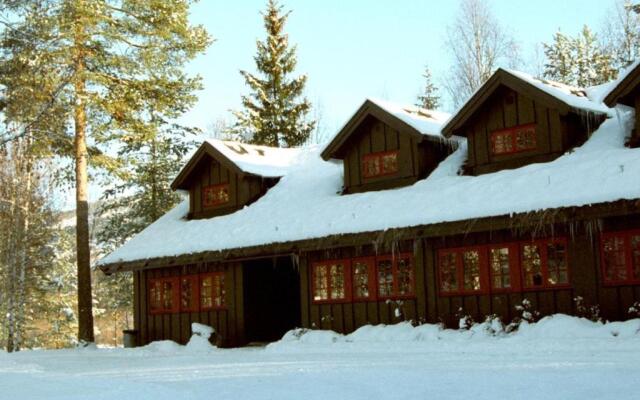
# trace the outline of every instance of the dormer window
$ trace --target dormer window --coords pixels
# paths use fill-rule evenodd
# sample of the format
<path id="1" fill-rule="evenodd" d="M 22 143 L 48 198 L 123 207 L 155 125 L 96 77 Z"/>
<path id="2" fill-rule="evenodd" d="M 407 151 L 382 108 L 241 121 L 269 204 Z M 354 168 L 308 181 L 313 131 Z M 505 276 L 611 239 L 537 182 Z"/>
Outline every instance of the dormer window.
<path id="1" fill-rule="evenodd" d="M 398 172 L 398 150 L 393 151 L 379 152 L 364 155 L 362 160 L 363 170 L 363 176 L 366 178 L 374 178 L 388 175 L 392 175 Z"/>
<path id="2" fill-rule="evenodd" d="M 203 188 L 203 204 L 204 208 L 209 208 L 221 205 L 229 202 L 230 197 L 229 194 L 229 184 L 225 183 L 223 184 L 213 185 L 207 186 Z"/>
<path id="3" fill-rule="evenodd" d="M 536 124 L 527 124 L 501 130 L 495 131 L 491 133 L 491 149 L 493 155 L 503 155 L 535 150 L 536 148 Z"/>

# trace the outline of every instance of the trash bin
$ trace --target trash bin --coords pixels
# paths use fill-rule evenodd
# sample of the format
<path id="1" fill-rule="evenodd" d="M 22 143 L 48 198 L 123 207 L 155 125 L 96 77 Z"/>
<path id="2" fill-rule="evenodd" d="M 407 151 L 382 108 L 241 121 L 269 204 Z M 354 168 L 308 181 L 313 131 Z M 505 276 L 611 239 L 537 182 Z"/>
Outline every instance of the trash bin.
<path id="1" fill-rule="evenodd" d="M 136 330 L 123 330 L 123 344 L 125 348 L 130 348 L 137 347 L 137 341 L 138 331 Z"/>

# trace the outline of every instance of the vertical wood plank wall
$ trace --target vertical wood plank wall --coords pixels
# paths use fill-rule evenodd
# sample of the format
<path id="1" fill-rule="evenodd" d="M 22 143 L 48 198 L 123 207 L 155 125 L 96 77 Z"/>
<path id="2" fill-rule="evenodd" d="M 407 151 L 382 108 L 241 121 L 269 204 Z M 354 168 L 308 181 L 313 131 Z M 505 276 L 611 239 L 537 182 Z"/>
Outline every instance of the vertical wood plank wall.
<path id="1" fill-rule="evenodd" d="M 266 190 L 265 183 L 260 177 L 252 176 L 241 176 L 212 159 L 204 159 L 198 167 L 199 174 L 195 174 L 194 182 L 191 183 L 190 196 L 191 206 L 190 210 L 195 218 L 222 215 L 230 213 L 241 208 L 258 197 Z M 204 208 L 202 204 L 202 191 L 204 187 L 212 185 L 225 184 L 229 184 L 229 202 L 210 208 Z"/>
<path id="2" fill-rule="evenodd" d="M 477 321 L 483 320 L 488 315 L 497 314 L 506 323 L 521 315 L 514 307 L 521 304 L 524 299 L 528 299 L 534 309 L 545 315 L 556 313 L 576 314 L 574 297 L 582 296 L 588 304 L 600 305 L 602 318 L 613 320 L 622 320 L 628 318 L 627 310 L 636 301 L 640 301 L 640 285 L 632 285 L 607 287 L 602 284 L 598 234 L 591 235 L 586 232 L 571 237 L 569 233 L 565 236 L 560 228 L 555 235 L 568 237 L 568 254 L 571 288 L 495 294 L 440 296 L 437 287 L 437 253 L 439 249 L 515 241 L 525 239 L 504 231 L 434 239 L 418 239 L 412 249 L 414 255 L 416 298 L 403 301 L 403 316 L 398 318 L 393 312 L 394 305 L 381 301 L 328 304 L 313 304 L 310 266 L 315 260 L 344 258 L 375 255 L 373 249 L 368 246 L 311 252 L 300 258 L 301 277 L 302 319 L 303 326 L 309 328 L 330 329 L 343 333 L 348 333 L 365 324 L 394 323 L 404 320 L 434 323 L 443 322 L 446 326 L 455 328 L 458 324 L 458 309 L 462 309 Z M 640 226 L 640 220 L 622 220 L 608 222 L 607 227 L 611 230 L 628 229 L 632 226 Z M 404 242 L 405 251 L 410 245 Z"/>
<path id="3" fill-rule="evenodd" d="M 225 347 L 243 345 L 244 339 L 243 293 L 242 268 L 241 263 L 210 264 L 206 263 L 201 263 L 192 265 L 139 271 L 134 274 L 134 320 L 138 334 L 139 344 L 143 345 L 156 340 L 172 340 L 179 343 L 186 343 L 191 336 L 191 323 L 196 322 L 211 326 L 215 329 L 218 339 L 218 344 Z M 156 314 L 149 313 L 148 298 L 148 280 L 153 278 L 188 275 L 209 272 L 220 272 L 225 271 L 225 309 L 186 313 Z"/>

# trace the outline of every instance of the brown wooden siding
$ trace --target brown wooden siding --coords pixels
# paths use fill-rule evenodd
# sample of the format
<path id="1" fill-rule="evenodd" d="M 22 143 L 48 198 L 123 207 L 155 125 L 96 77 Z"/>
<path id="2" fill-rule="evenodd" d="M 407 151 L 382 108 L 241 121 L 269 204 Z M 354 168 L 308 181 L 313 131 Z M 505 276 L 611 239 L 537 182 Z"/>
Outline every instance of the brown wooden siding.
<path id="1" fill-rule="evenodd" d="M 532 163 L 551 161 L 574 146 L 581 144 L 602 120 L 590 116 L 586 117 L 573 114 L 561 116 L 558 110 L 552 109 L 522 94 L 503 86 L 494 93 L 483 105 L 473 118 L 468 121 L 463 129 L 463 133 L 468 139 L 468 158 L 466 166 L 468 172 L 473 175 L 478 175 L 505 169 L 517 168 Z M 536 125 L 536 149 L 519 153 L 495 155 L 491 154 L 491 133 L 495 131 L 532 123 Z"/>
<path id="2" fill-rule="evenodd" d="M 446 146 L 431 142 L 421 141 L 414 136 L 404 132 L 400 132 L 373 117 L 370 116 L 363 121 L 349 140 L 348 149 L 344 157 L 344 184 L 346 193 L 355 193 L 373 190 L 379 190 L 408 185 L 427 176 L 451 151 Z M 368 178 L 362 177 L 362 159 L 365 155 L 373 153 L 398 150 L 398 172 L 392 175 Z"/>
<path id="3" fill-rule="evenodd" d="M 244 328 L 242 296 L 242 268 L 240 263 L 211 264 L 201 263 L 200 264 L 167 268 L 138 271 L 135 276 L 134 319 L 136 328 L 138 332 L 138 342 L 143 345 L 153 341 L 162 340 L 171 340 L 183 344 L 187 342 L 191 336 L 191 323 L 196 322 L 211 326 L 215 329 L 219 345 L 224 347 L 244 345 Z M 212 310 L 197 312 L 185 312 L 165 314 L 150 314 L 148 306 L 148 280 L 161 277 L 180 276 L 210 272 L 221 272 L 225 273 L 226 308 L 221 310 Z"/>
<path id="4" fill-rule="evenodd" d="M 238 210 L 254 201 L 266 192 L 267 189 L 275 184 L 276 180 L 271 178 L 265 178 L 249 175 L 240 175 L 230 170 L 211 158 L 205 158 L 197 167 L 197 172 L 193 174 L 192 182 L 190 183 L 191 189 L 189 190 L 190 202 L 190 218 L 208 218 L 216 216 L 228 214 Z M 202 192 L 204 187 L 219 184 L 229 184 L 229 202 L 205 209 L 202 203 Z"/>
<path id="5" fill-rule="evenodd" d="M 585 231 L 580 233 L 573 232 L 566 226 L 557 227 L 546 236 L 567 237 L 571 287 L 539 290 L 527 290 L 500 294 L 440 295 L 437 285 L 437 253 L 439 249 L 510 242 L 528 239 L 532 236 L 519 236 L 510 231 L 499 231 L 442 238 L 418 239 L 412 247 L 408 241 L 400 244 L 401 251 L 410 250 L 414 255 L 416 298 L 403 301 L 403 317 L 397 318 L 394 314 L 394 305 L 384 301 L 377 301 L 325 304 L 313 303 L 310 278 L 310 266 L 314 261 L 376 255 L 375 249 L 370 246 L 353 247 L 311 252 L 301 258 L 302 323 L 304 327 L 333 330 L 344 333 L 350 332 L 365 324 L 394 323 L 407 319 L 416 322 L 443 323 L 448 327 L 457 327 L 459 308 L 469 314 L 477 321 L 481 321 L 488 315 L 496 314 L 506 323 L 521 315 L 514 307 L 520 305 L 524 299 L 528 299 L 534 309 L 545 315 L 557 313 L 576 314 L 574 297 L 582 296 L 587 304 L 600 305 L 602 317 L 611 320 L 628 319 L 627 310 L 636 301 L 640 301 L 640 285 L 603 286 L 601 276 L 599 235 Z M 607 230 L 622 230 L 640 226 L 640 216 L 632 219 L 622 218 L 593 222 Z M 386 254 L 383 248 L 379 246 L 377 254 Z"/>

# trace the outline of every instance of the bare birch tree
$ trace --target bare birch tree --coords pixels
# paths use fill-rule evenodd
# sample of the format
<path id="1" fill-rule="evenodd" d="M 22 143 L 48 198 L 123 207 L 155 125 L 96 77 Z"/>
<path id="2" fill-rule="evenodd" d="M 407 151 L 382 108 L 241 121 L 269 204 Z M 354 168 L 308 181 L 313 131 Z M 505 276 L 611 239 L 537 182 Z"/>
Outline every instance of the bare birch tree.
<path id="1" fill-rule="evenodd" d="M 453 63 L 451 70 L 444 81 L 444 87 L 449 94 L 455 107 L 461 106 L 491 75 L 499 66 L 516 67 L 519 62 L 519 50 L 515 41 L 495 18 L 484 0 L 461 0 L 460 9 L 457 17 L 453 24 L 448 27 L 445 45 L 447 49 L 452 55 Z"/>

